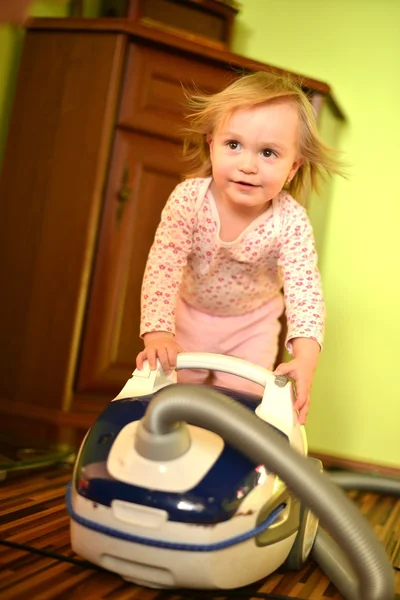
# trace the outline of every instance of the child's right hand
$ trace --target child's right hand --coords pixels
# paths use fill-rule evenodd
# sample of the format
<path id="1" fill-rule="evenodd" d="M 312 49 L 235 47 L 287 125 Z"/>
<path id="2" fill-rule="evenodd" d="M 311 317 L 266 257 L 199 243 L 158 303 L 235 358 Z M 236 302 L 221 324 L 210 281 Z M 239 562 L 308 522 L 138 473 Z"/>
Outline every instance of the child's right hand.
<path id="1" fill-rule="evenodd" d="M 151 332 L 145 334 L 143 337 L 145 349 L 139 353 L 136 359 L 136 365 L 139 370 L 142 369 L 144 360 L 148 360 L 150 368 L 153 370 L 158 366 L 156 362 L 158 358 L 165 373 L 169 372 L 176 367 L 177 355 L 185 350 L 176 342 L 173 334 L 166 332 Z"/>

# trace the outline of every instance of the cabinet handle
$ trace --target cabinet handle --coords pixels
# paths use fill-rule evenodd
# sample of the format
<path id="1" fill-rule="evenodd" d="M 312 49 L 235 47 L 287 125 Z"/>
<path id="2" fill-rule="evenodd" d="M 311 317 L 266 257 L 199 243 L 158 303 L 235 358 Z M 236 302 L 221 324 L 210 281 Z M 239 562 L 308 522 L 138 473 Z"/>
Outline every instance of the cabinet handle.
<path id="1" fill-rule="evenodd" d="M 122 218 L 125 206 L 129 199 L 131 198 L 132 190 L 129 186 L 129 170 L 126 165 L 123 170 L 121 181 L 120 188 L 117 195 L 118 204 L 117 211 L 117 222 L 119 223 Z"/>

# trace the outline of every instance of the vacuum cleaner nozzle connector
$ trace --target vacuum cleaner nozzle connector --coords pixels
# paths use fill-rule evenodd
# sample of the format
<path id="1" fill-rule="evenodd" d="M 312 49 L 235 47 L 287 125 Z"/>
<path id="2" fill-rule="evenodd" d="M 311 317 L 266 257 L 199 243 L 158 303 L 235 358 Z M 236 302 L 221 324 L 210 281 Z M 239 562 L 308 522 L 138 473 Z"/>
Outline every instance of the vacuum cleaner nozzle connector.
<path id="1" fill-rule="evenodd" d="M 138 425 L 135 437 L 135 450 L 142 456 L 150 460 L 159 461 L 169 461 L 181 457 L 189 450 L 191 443 L 189 429 L 186 423 L 182 422 L 178 423 L 171 431 L 161 434 L 150 432 L 145 426 L 142 419 Z"/>

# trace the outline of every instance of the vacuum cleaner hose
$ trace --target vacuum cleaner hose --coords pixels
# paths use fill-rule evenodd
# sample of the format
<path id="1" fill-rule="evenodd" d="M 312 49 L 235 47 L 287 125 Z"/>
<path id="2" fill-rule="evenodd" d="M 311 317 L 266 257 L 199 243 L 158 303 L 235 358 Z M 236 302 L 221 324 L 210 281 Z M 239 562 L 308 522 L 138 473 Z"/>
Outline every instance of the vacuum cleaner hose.
<path id="1" fill-rule="evenodd" d="M 400 484 L 399 479 L 381 476 L 377 476 L 373 474 L 359 473 L 344 471 L 330 471 L 328 474 L 331 481 L 335 483 L 343 489 L 350 490 L 361 490 L 380 493 L 389 494 L 396 496 L 400 496 Z"/>
<path id="2" fill-rule="evenodd" d="M 336 484 L 302 455 L 292 449 L 285 439 L 269 425 L 246 408 L 216 390 L 200 386 L 182 384 L 178 386 L 169 386 L 160 390 L 150 403 L 141 424 L 146 431 L 146 440 L 151 444 L 152 434 L 156 438 L 176 430 L 179 423 L 187 422 L 213 431 L 254 462 L 264 465 L 282 479 L 296 496 L 302 500 L 319 518 L 322 526 L 335 537 L 336 543 L 319 528 L 313 550 L 313 556 L 347 600 L 392 600 L 395 596 L 395 580 L 393 571 L 384 549 L 370 526 L 356 506 Z"/>

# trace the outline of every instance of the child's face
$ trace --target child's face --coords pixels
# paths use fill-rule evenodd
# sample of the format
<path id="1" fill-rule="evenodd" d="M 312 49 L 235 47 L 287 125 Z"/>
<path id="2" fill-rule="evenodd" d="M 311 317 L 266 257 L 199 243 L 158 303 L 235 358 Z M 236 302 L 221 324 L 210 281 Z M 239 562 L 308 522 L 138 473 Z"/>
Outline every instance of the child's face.
<path id="1" fill-rule="evenodd" d="M 292 179 L 301 164 L 299 156 L 299 118 L 297 108 L 286 99 L 272 101 L 259 106 L 237 110 L 219 126 L 209 138 L 212 171 L 216 189 L 224 200 L 250 208 L 263 206 L 280 192 L 288 178 Z"/>

